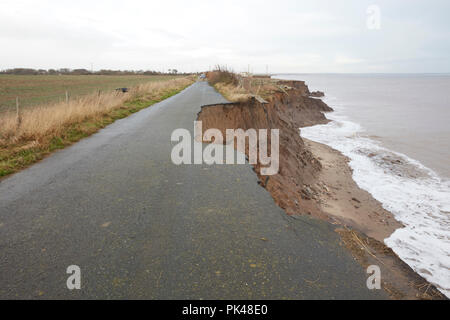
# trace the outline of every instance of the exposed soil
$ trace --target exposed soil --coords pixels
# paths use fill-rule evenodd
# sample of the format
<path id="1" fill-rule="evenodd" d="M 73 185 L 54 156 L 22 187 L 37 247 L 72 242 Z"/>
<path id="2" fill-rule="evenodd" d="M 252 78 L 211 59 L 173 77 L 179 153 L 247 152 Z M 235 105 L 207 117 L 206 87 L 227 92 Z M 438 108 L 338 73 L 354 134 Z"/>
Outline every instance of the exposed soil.
<path id="1" fill-rule="evenodd" d="M 289 214 L 307 214 L 327 218 L 316 201 L 308 192 L 308 185 L 314 183 L 321 170 L 321 164 L 306 147 L 299 134 L 299 127 L 320 123 L 329 122 L 321 111 L 329 111 L 333 110 L 320 100 L 309 97 L 304 90 L 291 89 L 287 92 L 276 92 L 269 98 L 268 103 L 261 103 L 254 99 L 244 103 L 223 104 L 204 106 L 197 119 L 203 122 L 203 130 L 214 128 L 221 130 L 224 137 L 227 129 L 280 129 L 280 170 L 278 175 L 267 177 L 260 176 L 260 166 L 256 164 L 254 168 L 260 179 L 260 183 L 271 193 L 276 203 Z M 270 138 L 268 145 L 270 151 Z"/>
<path id="2" fill-rule="evenodd" d="M 342 245 L 349 249 L 358 262 L 365 268 L 374 265 L 379 266 L 381 271 L 381 283 L 382 287 L 393 299 L 414 300 L 448 300 L 435 287 L 415 272 L 405 263 L 389 248 L 382 243 L 359 232 L 343 227 L 336 230 L 340 235 L 342 240 Z"/>
<path id="3" fill-rule="evenodd" d="M 437 290 L 402 261 L 388 248 L 384 245 L 383 240 L 391 235 L 393 231 L 402 226 L 391 213 L 383 209 L 380 203 L 365 191 L 360 189 L 352 179 L 352 172 L 348 164 L 348 159 L 339 152 L 321 144 L 302 139 L 299 133 L 299 128 L 328 122 L 323 112 L 333 111 L 321 100 L 313 97 L 305 83 L 301 81 L 279 81 L 276 86 L 280 89 L 264 97 L 265 103 L 256 97 L 244 102 L 204 106 L 198 116 L 198 121 L 203 121 L 203 130 L 219 129 L 225 137 L 227 129 L 280 129 L 280 172 L 273 176 L 262 176 L 260 164 L 253 166 L 259 180 L 259 184 L 268 190 L 276 203 L 290 215 L 308 215 L 325 220 L 341 227 L 337 231 L 341 236 L 344 244 L 364 267 L 375 263 L 381 266 L 383 277 L 383 287 L 394 299 L 439 299 L 443 297 Z M 270 138 L 267 149 L 270 150 Z"/>

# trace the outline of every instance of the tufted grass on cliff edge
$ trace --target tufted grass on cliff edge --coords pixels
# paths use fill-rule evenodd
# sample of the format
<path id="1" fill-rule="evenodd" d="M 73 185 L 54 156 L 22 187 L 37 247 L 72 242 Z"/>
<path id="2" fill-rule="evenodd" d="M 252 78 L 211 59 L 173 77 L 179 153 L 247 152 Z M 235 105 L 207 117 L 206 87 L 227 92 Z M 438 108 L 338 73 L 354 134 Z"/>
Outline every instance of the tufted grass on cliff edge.
<path id="1" fill-rule="evenodd" d="M 273 80 L 269 77 L 265 76 L 241 76 L 229 70 L 225 67 L 216 66 L 216 70 L 208 72 L 206 75 L 209 83 L 211 85 L 228 100 L 232 102 L 244 102 L 249 100 L 253 96 L 259 96 L 266 99 L 272 95 L 274 91 L 280 91 L 276 84 L 279 80 Z"/>

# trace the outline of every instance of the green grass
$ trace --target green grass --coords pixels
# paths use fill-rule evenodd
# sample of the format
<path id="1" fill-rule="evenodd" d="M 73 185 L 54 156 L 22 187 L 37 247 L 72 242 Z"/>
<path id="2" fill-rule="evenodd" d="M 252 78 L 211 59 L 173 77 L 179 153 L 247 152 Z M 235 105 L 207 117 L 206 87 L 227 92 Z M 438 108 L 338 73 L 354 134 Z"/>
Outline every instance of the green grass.
<path id="1" fill-rule="evenodd" d="M 62 149 L 94 133 L 119 119 L 121 119 L 164 100 L 179 93 L 187 87 L 183 87 L 176 90 L 168 90 L 164 92 L 156 99 L 149 100 L 142 97 L 127 102 L 121 107 L 112 111 L 108 114 L 97 120 L 90 120 L 75 124 L 69 127 L 60 135 L 52 138 L 50 142 L 46 145 L 27 149 L 22 151 L 11 151 L 15 148 L 0 149 L 0 177 L 4 177 L 13 173 L 17 172 L 42 159 L 54 151 Z"/>
<path id="2" fill-rule="evenodd" d="M 61 101 L 65 100 L 65 92 L 69 92 L 70 97 L 74 98 L 94 92 L 99 91 L 108 91 L 123 87 L 132 87 L 142 83 L 171 79 L 177 76 L 145 76 L 141 75 L 123 76 L 72 75 L 39 75 L 35 76 L 5 75 L 0 75 L 0 112 L 8 110 L 15 109 L 16 103 L 16 97 L 19 97 L 21 107 L 27 107 Z"/>

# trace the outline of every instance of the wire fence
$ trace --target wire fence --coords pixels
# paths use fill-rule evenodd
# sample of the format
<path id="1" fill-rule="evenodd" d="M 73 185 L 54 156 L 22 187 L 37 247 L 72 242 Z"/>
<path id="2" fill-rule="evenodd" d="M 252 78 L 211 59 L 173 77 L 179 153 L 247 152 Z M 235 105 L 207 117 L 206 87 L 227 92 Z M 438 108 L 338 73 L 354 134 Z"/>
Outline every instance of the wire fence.
<path id="1" fill-rule="evenodd" d="M 51 94 L 46 94 L 48 89 L 44 82 L 44 93 L 37 88 L 29 89 L 27 85 L 17 89 L 16 88 L 0 87 L 0 117 L 6 113 L 16 112 L 16 99 L 19 98 L 20 108 L 22 110 L 34 107 L 39 106 L 63 102 L 69 99 L 75 99 L 95 93 L 113 91 L 118 88 L 125 87 L 129 88 L 150 82 L 154 82 L 176 78 L 173 76 L 151 76 L 149 77 L 132 79 L 124 78 L 113 78 L 114 82 L 104 82 L 109 79 L 99 78 L 97 83 L 76 83 L 73 87 L 70 85 L 65 88 L 58 84 L 54 84 L 59 88 L 52 88 Z"/>
<path id="2" fill-rule="evenodd" d="M 17 105 L 21 109 L 25 109 L 48 104 L 67 102 L 71 99 L 76 98 L 81 98 L 81 97 L 96 93 L 100 93 L 106 91 L 113 91 L 114 89 L 109 88 L 105 91 L 103 87 L 102 89 L 96 89 L 95 91 L 83 92 L 82 93 L 78 92 L 73 94 L 68 90 L 63 93 L 54 94 L 50 95 L 39 96 L 35 98 L 26 97 L 24 98 L 17 96 L 11 99 L 5 100 L 0 105 L 0 115 L 17 111 Z"/>
<path id="3" fill-rule="evenodd" d="M 20 95 L 10 99 L 2 101 L 0 105 L 0 113 L 5 112 L 14 111 L 16 107 L 16 99 L 19 98 L 23 107 L 29 107 L 35 105 L 42 104 L 40 103 L 58 102 L 66 95 L 64 94 L 55 94 L 51 95 L 39 96 L 39 102 L 35 102 L 35 103 L 32 102 L 33 98 L 22 98 Z"/>

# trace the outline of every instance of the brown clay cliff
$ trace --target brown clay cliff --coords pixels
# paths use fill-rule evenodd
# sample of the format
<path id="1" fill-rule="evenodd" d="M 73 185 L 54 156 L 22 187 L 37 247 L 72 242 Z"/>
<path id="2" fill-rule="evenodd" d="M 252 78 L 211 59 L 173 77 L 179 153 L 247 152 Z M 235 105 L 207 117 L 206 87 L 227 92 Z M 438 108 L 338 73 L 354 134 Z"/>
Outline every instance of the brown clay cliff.
<path id="1" fill-rule="evenodd" d="M 221 130 L 224 137 L 227 129 L 280 129 L 280 169 L 278 174 L 273 176 L 260 176 L 260 165 L 255 165 L 254 169 L 260 180 L 260 184 L 270 192 L 277 204 L 289 214 L 306 214 L 326 218 L 318 206 L 314 198 L 316 193 L 311 186 L 314 182 L 321 169 L 321 164 L 306 147 L 299 133 L 299 128 L 328 122 L 323 112 L 333 111 L 322 100 L 311 98 L 309 90 L 305 83 L 301 81 L 279 81 L 280 90 L 273 93 L 263 103 L 254 98 L 244 102 L 204 106 L 198 116 L 198 121 L 203 121 L 203 130 L 214 128 Z"/>

